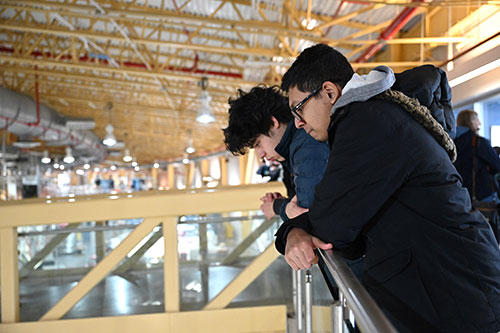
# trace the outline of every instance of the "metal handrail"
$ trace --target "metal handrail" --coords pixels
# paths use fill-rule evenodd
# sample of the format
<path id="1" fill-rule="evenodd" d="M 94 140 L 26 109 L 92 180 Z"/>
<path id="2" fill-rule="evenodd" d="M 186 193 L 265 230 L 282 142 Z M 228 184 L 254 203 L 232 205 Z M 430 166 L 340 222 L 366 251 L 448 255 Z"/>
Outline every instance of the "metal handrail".
<path id="1" fill-rule="evenodd" d="M 367 332 L 374 333 L 378 332 L 383 333 L 398 332 L 384 314 L 351 270 L 343 258 L 331 250 L 318 250 L 338 287 L 340 292 L 344 295 L 348 306 L 353 312 L 355 316 L 357 324 L 362 332 Z"/>

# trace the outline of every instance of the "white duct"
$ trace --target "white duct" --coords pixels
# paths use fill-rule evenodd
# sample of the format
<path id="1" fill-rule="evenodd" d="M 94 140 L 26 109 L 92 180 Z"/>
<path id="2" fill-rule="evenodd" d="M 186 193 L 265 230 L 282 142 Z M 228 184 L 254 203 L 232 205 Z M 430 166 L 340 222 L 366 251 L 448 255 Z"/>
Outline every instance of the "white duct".
<path id="1" fill-rule="evenodd" d="M 40 113 L 39 119 L 37 119 L 36 103 L 31 97 L 15 92 L 0 86 L 0 129 L 5 130 L 22 138 L 31 138 L 36 137 L 46 142 L 50 146 L 72 146 L 77 156 L 84 156 L 90 160 L 101 160 L 106 157 L 107 151 L 93 132 L 76 130 L 69 129 L 66 125 L 67 118 L 56 111 L 42 104 L 39 105 Z"/>

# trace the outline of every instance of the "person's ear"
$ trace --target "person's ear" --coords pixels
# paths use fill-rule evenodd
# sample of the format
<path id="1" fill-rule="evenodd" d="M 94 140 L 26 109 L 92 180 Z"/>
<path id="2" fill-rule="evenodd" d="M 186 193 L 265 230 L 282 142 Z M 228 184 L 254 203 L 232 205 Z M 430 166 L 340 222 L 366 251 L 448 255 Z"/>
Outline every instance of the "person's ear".
<path id="1" fill-rule="evenodd" d="M 325 91 L 330 102 L 333 105 L 341 95 L 341 89 L 335 84 L 329 81 L 325 81 L 322 86 L 324 91 Z"/>
<path id="2" fill-rule="evenodd" d="M 273 116 L 271 117 L 272 121 L 272 129 L 278 129 L 281 125 L 279 121 Z"/>

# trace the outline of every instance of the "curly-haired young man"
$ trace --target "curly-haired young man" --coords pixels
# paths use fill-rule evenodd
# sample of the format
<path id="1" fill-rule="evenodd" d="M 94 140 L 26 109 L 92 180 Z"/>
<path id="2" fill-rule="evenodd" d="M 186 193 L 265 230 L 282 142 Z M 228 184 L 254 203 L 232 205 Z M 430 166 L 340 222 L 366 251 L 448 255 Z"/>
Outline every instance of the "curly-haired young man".
<path id="1" fill-rule="evenodd" d="M 229 100 L 229 119 L 227 128 L 223 130 L 227 149 L 235 155 L 244 154 L 248 148 L 254 148 L 259 158 L 271 161 L 279 161 L 292 173 L 294 185 L 292 189 L 297 194 L 291 198 L 285 199 L 281 195 L 268 193 L 263 199 L 264 203 L 261 208 L 267 217 L 278 213 L 284 221 L 288 219 L 287 215 L 301 213 L 309 207 L 314 197 L 314 188 L 321 178 L 326 166 L 329 153 L 329 148 L 327 144 L 318 142 L 305 133 L 305 131 L 294 126 L 293 119 L 289 109 L 287 99 L 276 86 L 272 87 L 258 86 L 247 92 L 238 89 L 238 96 Z M 296 205 L 288 205 L 292 199 Z M 290 212 L 290 207 L 294 207 L 294 212 Z"/>

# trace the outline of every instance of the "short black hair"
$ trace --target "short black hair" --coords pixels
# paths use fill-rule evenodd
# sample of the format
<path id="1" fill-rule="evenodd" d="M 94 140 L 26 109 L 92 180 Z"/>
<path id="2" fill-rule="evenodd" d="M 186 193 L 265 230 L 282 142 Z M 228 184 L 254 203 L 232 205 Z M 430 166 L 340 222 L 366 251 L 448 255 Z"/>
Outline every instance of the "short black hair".
<path id="1" fill-rule="evenodd" d="M 229 98 L 228 103 L 230 104 L 228 127 L 222 130 L 225 137 L 224 141 L 227 149 L 234 155 L 244 155 L 247 149 L 253 147 L 256 139 L 261 134 L 268 135 L 273 124 L 272 117 L 275 117 L 279 123 L 288 124 L 292 119 L 292 115 L 288 106 L 288 99 L 283 95 L 278 86 L 267 87 L 262 84 L 253 88 L 247 93 L 238 88 L 238 96 L 235 98 Z"/>
<path id="2" fill-rule="evenodd" d="M 297 58 L 285 74 L 282 80 L 281 89 L 288 92 L 290 88 L 296 86 L 300 92 L 310 92 L 319 87 L 323 82 L 328 81 L 337 84 L 342 88 L 346 85 L 348 81 L 352 78 L 354 71 L 347 58 L 338 51 L 331 47 L 325 44 L 317 44 L 304 50 Z"/>

